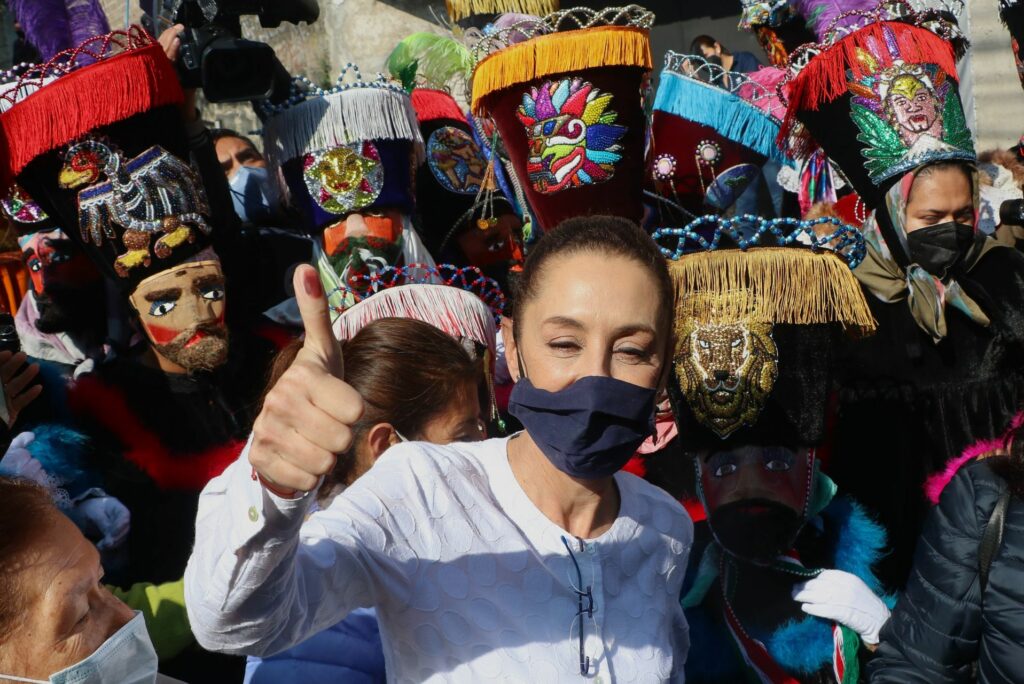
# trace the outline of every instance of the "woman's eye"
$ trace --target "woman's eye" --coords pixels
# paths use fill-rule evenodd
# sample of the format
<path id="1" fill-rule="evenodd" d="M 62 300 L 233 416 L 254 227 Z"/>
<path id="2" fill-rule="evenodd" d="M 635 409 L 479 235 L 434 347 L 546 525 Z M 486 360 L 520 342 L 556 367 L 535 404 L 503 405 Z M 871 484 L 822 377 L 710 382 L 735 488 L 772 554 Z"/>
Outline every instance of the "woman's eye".
<path id="1" fill-rule="evenodd" d="M 781 459 L 772 459 L 765 462 L 765 469 L 772 472 L 782 472 L 790 470 L 791 465 L 789 461 Z"/>
<path id="2" fill-rule="evenodd" d="M 225 295 L 223 286 L 206 287 L 202 291 L 202 297 L 207 300 L 212 301 L 219 301 L 223 299 Z"/>
<path id="3" fill-rule="evenodd" d="M 160 317 L 170 313 L 176 306 L 176 302 L 169 300 L 157 300 L 152 303 L 149 313 L 151 316 Z"/>
<path id="4" fill-rule="evenodd" d="M 570 351 L 579 349 L 580 345 L 575 342 L 571 341 L 554 341 L 549 343 L 549 347 L 556 349 Z"/>

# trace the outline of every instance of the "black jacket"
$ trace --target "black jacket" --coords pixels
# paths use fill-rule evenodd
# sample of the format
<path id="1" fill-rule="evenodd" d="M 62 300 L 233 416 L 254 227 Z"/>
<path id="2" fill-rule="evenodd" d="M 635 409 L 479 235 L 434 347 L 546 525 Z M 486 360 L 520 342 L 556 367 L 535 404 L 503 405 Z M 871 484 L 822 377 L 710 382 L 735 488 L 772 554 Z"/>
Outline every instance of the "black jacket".
<path id="1" fill-rule="evenodd" d="M 1024 476 L 1003 457 L 969 463 L 954 477 L 927 518 L 908 586 L 881 635 L 881 645 L 869 668 L 871 684 L 891 682 L 937 684 L 971 682 L 973 663 L 978 662 L 977 680 L 983 684 L 1024 682 L 1024 500 L 1020 497 Z M 982 597 L 979 581 L 978 557 L 981 538 L 999 497 L 1010 486 L 1014 492 L 1007 511 L 1003 540 L 990 567 L 988 585 Z"/>

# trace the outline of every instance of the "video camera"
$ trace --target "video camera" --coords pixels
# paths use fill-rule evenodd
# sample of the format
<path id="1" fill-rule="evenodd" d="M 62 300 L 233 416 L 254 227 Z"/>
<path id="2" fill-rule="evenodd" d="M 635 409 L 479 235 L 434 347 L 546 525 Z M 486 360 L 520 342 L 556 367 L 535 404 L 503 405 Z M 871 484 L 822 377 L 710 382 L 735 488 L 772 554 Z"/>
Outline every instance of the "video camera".
<path id="1" fill-rule="evenodd" d="M 285 21 L 295 24 L 302 22 L 313 23 L 319 16 L 318 0 L 140 0 L 140 6 L 145 14 L 143 24 L 155 37 L 170 26 L 181 24 L 186 28 L 181 36 L 181 54 L 177 66 L 182 85 L 186 88 L 202 88 L 206 99 L 212 102 L 236 102 L 267 99 L 281 102 L 288 96 L 290 77 L 271 47 L 264 43 L 242 39 L 240 16 L 257 15 L 264 28 L 275 28 Z"/>

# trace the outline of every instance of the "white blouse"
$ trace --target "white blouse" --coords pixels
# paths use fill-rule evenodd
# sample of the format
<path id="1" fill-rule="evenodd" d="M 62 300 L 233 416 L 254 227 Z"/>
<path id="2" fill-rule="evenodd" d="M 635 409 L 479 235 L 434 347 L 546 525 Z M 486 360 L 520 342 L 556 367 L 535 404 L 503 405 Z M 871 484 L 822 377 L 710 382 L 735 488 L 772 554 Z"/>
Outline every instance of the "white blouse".
<path id="1" fill-rule="evenodd" d="M 332 625 L 356 608 L 376 606 L 390 682 L 549 682 L 580 680 L 580 626 L 582 622 L 584 658 L 590 658 L 587 679 L 596 682 L 682 681 L 690 634 L 678 600 L 692 540 L 692 522 L 679 504 L 661 490 L 632 475 L 621 472 L 615 476 L 621 496 L 620 512 L 610 529 L 596 539 L 581 541 L 554 524 L 533 505 L 514 477 L 507 458 L 507 438 L 442 446 L 419 443 L 400 444 L 384 454 L 373 468 L 323 510 L 304 520 L 314 496 L 289 501 L 272 495 L 253 480 L 247 453 L 204 488 L 199 505 L 195 548 L 185 574 L 188 613 L 199 644 L 210 650 L 261 656 L 277 653 Z"/>

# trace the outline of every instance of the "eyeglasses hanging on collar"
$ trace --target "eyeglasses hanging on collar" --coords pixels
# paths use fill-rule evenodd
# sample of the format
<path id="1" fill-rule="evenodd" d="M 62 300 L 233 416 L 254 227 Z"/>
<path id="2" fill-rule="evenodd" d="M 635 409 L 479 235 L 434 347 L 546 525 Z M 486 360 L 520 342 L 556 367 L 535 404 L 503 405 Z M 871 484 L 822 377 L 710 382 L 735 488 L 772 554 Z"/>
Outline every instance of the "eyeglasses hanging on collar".
<path id="1" fill-rule="evenodd" d="M 589 656 L 585 655 L 584 615 L 592 619 L 595 608 L 592 587 L 589 583 L 583 590 L 583 578 L 580 566 L 566 537 L 562 535 L 561 539 L 566 548 L 573 563 L 577 578 L 575 586 L 570 581 L 570 585 L 578 599 L 578 609 L 573 622 L 579 621 L 579 658 L 580 674 L 584 676 L 589 674 L 591 662 Z M 580 553 L 585 547 L 582 539 L 577 538 Z M 572 630 L 570 626 L 570 635 Z"/>

